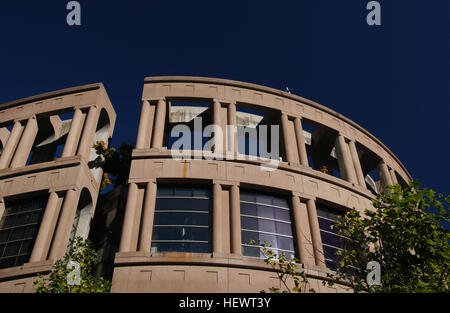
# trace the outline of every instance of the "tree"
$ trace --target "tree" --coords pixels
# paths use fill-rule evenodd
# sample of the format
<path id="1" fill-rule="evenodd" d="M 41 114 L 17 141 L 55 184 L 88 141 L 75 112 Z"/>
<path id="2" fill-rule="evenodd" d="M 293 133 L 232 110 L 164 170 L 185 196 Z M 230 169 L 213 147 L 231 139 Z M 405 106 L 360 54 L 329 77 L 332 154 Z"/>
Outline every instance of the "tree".
<path id="1" fill-rule="evenodd" d="M 111 287 L 111 283 L 105 279 L 95 277 L 92 272 L 97 256 L 89 240 L 84 240 L 78 236 L 72 243 L 71 247 L 64 257 L 56 262 L 52 268 L 52 272 L 48 275 L 38 274 L 39 280 L 34 282 L 36 293 L 108 293 Z M 76 273 L 77 267 L 73 262 L 79 263 L 79 275 Z"/>
<path id="2" fill-rule="evenodd" d="M 345 283 L 357 292 L 449 292 L 449 283 L 450 251 L 449 247 L 450 233 L 442 224 L 449 222 L 449 209 L 450 197 L 444 198 L 442 194 L 436 195 L 435 191 L 425 188 L 421 190 L 418 181 L 412 181 L 407 187 L 403 188 L 398 184 L 388 187 L 388 192 L 379 194 L 373 202 L 375 210 L 365 210 L 363 215 L 355 209 L 349 210 L 335 226 L 339 234 L 349 238 L 347 250 L 339 251 L 339 265 L 335 273 L 328 275 L 332 281 L 326 282 L 331 285 L 335 282 Z M 381 266 L 381 286 L 374 285 L 369 286 L 366 280 L 366 266 L 371 261 L 377 261 Z"/>
<path id="3" fill-rule="evenodd" d="M 288 293 L 295 292 L 299 293 L 307 291 L 306 288 L 308 282 L 305 271 L 299 271 L 297 266 L 298 262 L 297 258 L 288 259 L 285 254 L 286 253 L 277 254 L 271 249 L 272 245 L 266 240 L 262 242 L 258 241 L 258 244 L 264 256 L 264 262 L 272 267 L 280 282 L 281 288 L 275 287 L 269 287 L 269 293 Z M 288 281 L 293 281 L 294 285 L 291 291 Z M 252 239 L 249 244 L 255 245 L 257 243 Z M 314 289 L 309 289 L 308 292 L 315 292 Z M 266 293 L 263 289 L 261 292 Z"/>
<path id="4" fill-rule="evenodd" d="M 126 184 L 129 176 L 130 167 L 131 163 L 131 157 L 134 146 L 126 143 L 122 143 L 119 147 L 118 151 L 114 148 L 107 148 L 105 142 L 101 141 L 97 141 L 93 146 L 96 151 L 98 155 L 103 157 L 103 163 L 101 166 L 104 171 L 101 187 L 102 189 L 106 187 L 111 184 L 115 186 Z"/>

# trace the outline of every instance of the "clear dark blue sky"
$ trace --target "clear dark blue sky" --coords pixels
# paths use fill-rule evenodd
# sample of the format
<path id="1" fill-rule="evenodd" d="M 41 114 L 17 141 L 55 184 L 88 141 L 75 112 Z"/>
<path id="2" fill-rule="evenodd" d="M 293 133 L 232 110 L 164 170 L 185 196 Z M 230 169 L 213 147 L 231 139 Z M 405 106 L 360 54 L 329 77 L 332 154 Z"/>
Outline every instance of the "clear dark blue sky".
<path id="1" fill-rule="evenodd" d="M 0 1 L 0 103 L 49 91 L 95 82 L 103 82 L 118 115 L 113 144 L 135 139 L 144 77 L 159 75 L 186 75 L 219 77 L 260 84 L 284 90 L 287 85 L 293 93 L 318 102 L 335 110 L 361 125 L 388 146 L 422 184 L 446 194 L 450 192 L 449 174 L 450 56 L 450 0 L 380 0 L 382 7 L 382 27 L 369 27 L 366 23 L 366 5 L 370 0 L 306 0 L 284 1 L 243 0 L 137 1 L 80 1 L 82 8 L 82 27 L 69 27 L 66 23 L 66 1 Z"/>

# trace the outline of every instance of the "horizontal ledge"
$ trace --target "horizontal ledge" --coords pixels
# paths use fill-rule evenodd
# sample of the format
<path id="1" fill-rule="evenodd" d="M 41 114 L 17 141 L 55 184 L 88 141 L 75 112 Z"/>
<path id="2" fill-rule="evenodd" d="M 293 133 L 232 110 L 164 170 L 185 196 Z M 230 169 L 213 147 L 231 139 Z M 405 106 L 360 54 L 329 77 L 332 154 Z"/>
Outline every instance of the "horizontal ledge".
<path id="1" fill-rule="evenodd" d="M 76 166 L 81 164 L 81 157 L 77 156 L 70 156 L 72 157 L 59 158 L 53 161 L 44 162 L 36 164 L 23 166 L 24 167 L 12 168 L 7 168 L 0 170 L 0 180 L 21 175 L 40 172 L 62 168 Z"/>
<path id="2" fill-rule="evenodd" d="M 158 253 L 138 252 L 120 252 L 116 253 L 115 262 L 115 267 L 134 266 L 159 265 L 179 265 L 210 266 L 223 267 L 242 268 L 266 271 L 273 271 L 272 267 L 264 262 L 264 259 L 259 259 L 232 254 L 220 253 L 212 253 L 208 254 L 202 253 L 182 253 L 178 252 L 170 253 Z M 308 265 L 298 264 L 298 268 L 305 270 L 308 276 L 315 277 L 323 279 L 327 279 L 327 273 L 332 273 L 332 271 L 326 268 L 313 265 Z"/>
<path id="3" fill-rule="evenodd" d="M 307 176 L 327 182 L 346 189 L 350 191 L 358 194 L 370 200 L 374 200 L 376 197 L 368 191 L 366 191 L 356 185 L 343 180 L 299 164 L 280 161 L 277 170 L 282 170 L 298 174 Z M 170 150 L 164 149 L 157 149 L 153 148 L 151 149 L 134 149 L 132 155 L 132 159 L 171 159 L 175 161 L 184 162 L 202 161 L 209 162 L 227 162 L 251 164 L 251 165 L 260 166 L 268 163 L 263 160 L 238 159 L 228 160 L 225 159 L 221 160 L 193 159 L 173 159 Z M 129 182 L 138 183 L 143 182 L 138 178 L 129 177 Z M 186 156 L 191 155 L 186 152 Z"/>

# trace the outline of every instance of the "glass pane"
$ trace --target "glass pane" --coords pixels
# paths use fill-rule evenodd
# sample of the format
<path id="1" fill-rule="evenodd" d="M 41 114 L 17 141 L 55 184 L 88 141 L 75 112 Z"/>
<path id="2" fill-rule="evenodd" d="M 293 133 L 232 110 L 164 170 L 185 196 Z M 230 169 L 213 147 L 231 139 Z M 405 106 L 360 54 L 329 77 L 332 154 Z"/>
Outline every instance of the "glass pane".
<path id="1" fill-rule="evenodd" d="M 279 249 L 289 250 L 294 251 L 294 247 L 293 240 L 290 238 L 279 236 L 277 238 L 277 245 Z"/>
<path id="2" fill-rule="evenodd" d="M 209 214 L 201 213 L 196 213 L 174 212 L 158 212 L 155 215 L 154 225 L 200 225 L 209 226 Z"/>
<path id="3" fill-rule="evenodd" d="M 254 230 L 258 230 L 258 219 L 256 218 L 241 216 L 241 228 L 243 229 Z"/>
<path id="4" fill-rule="evenodd" d="M 10 231 L 10 237 L 9 239 L 10 241 L 15 240 L 22 239 L 24 238 L 25 228 L 23 227 L 19 227 L 21 228 L 15 228 Z"/>
<path id="5" fill-rule="evenodd" d="M 259 258 L 261 255 L 262 254 L 259 247 L 255 247 L 243 246 L 242 248 L 242 252 L 244 256 L 255 257 Z"/>
<path id="6" fill-rule="evenodd" d="M 240 195 L 240 200 L 242 201 L 255 202 L 255 194 L 246 192 L 241 192 Z"/>
<path id="7" fill-rule="evenodd" d="M 273 205 L 286 208 L 289 208 L 289 205 L 287 199 L 279 197 L 273 197 Z"/>
<path id="8" fill-rule="evenodd" d="M 242 231 L 242 243 L 245 244 L 250 244 L 251 241 L 254 241 L 257 245 L 258 243 L 259 237 L 259 233 L 256 232 Z"/>
<path id="9" fill-rule="evenodd" d="M 272 199 L 273 197 L 269 195 L 263 194 L 256 194 L 256 202 L 260 204 L 267 204 L 271 205 L 272 203 Z"/>
<path id="10" fill-rule="evenodd" d="M 16 242 L 14 243 L 8 243 L 4 252 L 4 255 L 5 257 L 17 255 L 19 252 L 21 246 L 21 242 Z"/>
<path id="11" fill-rule="evenodd" d="M 5 221 L 3 225 L 3 230 L 4 228 L 8 228 L 14 226 L 15 226 L 15 224 L 16 216 L 14 215 L 12 216 L 7 216 L 5 219 Z"/>
<path id="12" fill-rule="evenodd" d="M 274 208 L 269 206 L 261 205 L 258 204 L 257 207 L 258 212 L 258 216 L 265 217 L 273 219 L 275 218 L 274 212 Z"/>
<path id="13" fill-rule="evenodd" d="M 173 188 L 159 187 L 157 189 L 157 196 L 173 196 L 174 191 Z"/>
<path id="14" fill-rule="evenodd" d="M 274 208 L 274 213 L 275 219 L 284 221 L 288 222 L 292 222 L 290 220 L 290 215 L 289 210 L 282 209 L 276 208 Z"/>
<path id="15" fill-rule="evenodd" d="M 241 207 L 241 214 L 246 215 L 257 216 L 257 205 L 252 203 L 248 203 L 242 202 L 240 203 Z"/>
<path id="16" fill-rule="evenodd" d="M 0 243 L 6 242 L 8 239 L 10 232 L 10 230 L 2 230 L 4 231 L 0 231 Z"/>
<path id="17" fill-rule="evenodd" d="M 290 223 L 276 222 L 275 221 L 276 229 L 276 233 L 286 235 L 292 236 L 292 228 Z"/>
<path id="18" fill-rule="evenodd" d="M 259 219 L 259 230 L 261 231 L 273 233 L 276 233 L 276 230 L 275 221 L 262 219 Z"/>

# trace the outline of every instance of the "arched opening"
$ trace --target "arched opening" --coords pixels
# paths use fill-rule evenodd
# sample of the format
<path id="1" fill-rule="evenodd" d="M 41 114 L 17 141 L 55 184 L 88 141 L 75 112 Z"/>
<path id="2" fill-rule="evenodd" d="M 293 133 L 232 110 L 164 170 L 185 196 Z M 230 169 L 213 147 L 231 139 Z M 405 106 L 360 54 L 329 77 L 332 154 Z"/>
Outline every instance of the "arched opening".
<path id="1" fill-rule="evenodd" d="M 87 188 L 83 188 L 83 190 L 81 191 L 79 200 L 72 226 L 69 239 L 68 251 L 72 245 L 75 238 L 79 236 L 84 239 L 88 238 L 90 228 L 90 224 L 93 212 L 93 203 L 91 195 Z"/>
<path id="2" fill-rule="evenodd" d="M 110 121 L 107 111 L 104 109 L 102 109 L 99 117 L 94 138 L 94 142 L 103 141 L 107 147 L 109 145 Z M 89 161 L 88 163 L 92 173 L 97 182 L 99 182 L 101 177 L 101 157 L 97 155 L 95 148 L 91 148 L 89 157 Z"/>

